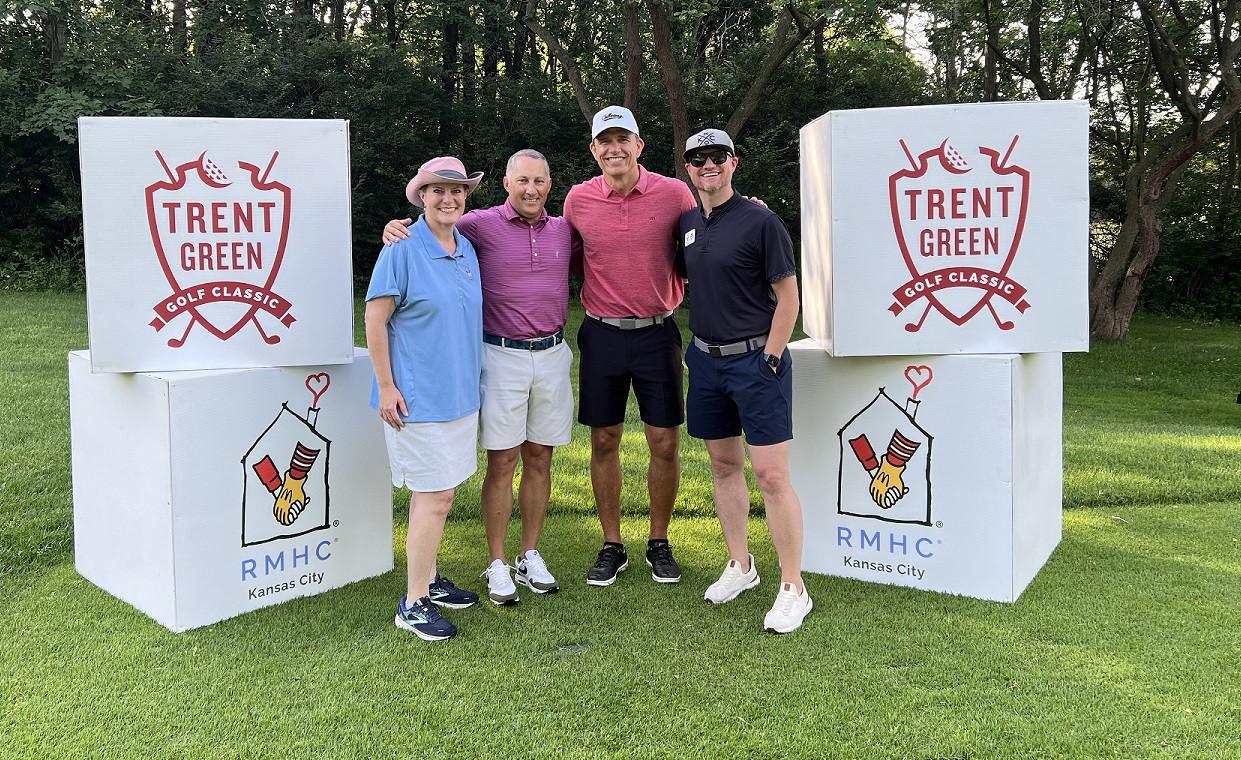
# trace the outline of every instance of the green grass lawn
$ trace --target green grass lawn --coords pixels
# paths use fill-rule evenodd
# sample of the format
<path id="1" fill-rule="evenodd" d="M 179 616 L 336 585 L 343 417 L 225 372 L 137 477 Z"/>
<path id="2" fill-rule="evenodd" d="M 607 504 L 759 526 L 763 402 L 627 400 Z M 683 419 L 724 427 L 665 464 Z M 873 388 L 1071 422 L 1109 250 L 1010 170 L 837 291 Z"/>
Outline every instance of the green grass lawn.
<path id="1" fill-rule="evenodd" d="M 712 512 L 706 452 L 685 438 L 684 477 L 672 534 L 686 576 L 679 586 L 653 584 L 639 559 L 612 589 L 589 589 L 581 580 L 600 543 L 589 490 L 586 430 L 555 455 L 553 504 L 542 543 L 564 591 L 504 609 L 485 604 L 450 615 L 463 634 L 447 644 L 425 645 L 390 622 L 404 583 L 404 493 L 395 494 L 397 571 L 314 597 L 297 600 L 177 635 L 80 578 L 73 569 L 66 351 L 87 347 L 83 296 L 2 294 L 0 303 L 0 757 L 292 757 L 629 758 L 682 757 L 947 758 L 1241 758 L 1241 441 L 1241 326 L 1139 316 L 1129 340 L 1065 357 L 1065 538 L 1018 603 L 1008 605 L 821 576 L 807 576 L 816 610 L 793 636 L 773 637 L 759 631 L 771 594 L 748 594 L 719 609 L 701 602 L 702 589 L 718 574 L 725 555 Z M 478 591 L 485 554 L 478 502 L 481 474 L 462 486 L 441 553 L 441 570 Z M 635 427 L 624 448 L 626 536 L 634 547 L 645 537 L 644 445 Z M 757 508 L 750 532 L 760 566 L 774 570 L 776 559 Z"/>

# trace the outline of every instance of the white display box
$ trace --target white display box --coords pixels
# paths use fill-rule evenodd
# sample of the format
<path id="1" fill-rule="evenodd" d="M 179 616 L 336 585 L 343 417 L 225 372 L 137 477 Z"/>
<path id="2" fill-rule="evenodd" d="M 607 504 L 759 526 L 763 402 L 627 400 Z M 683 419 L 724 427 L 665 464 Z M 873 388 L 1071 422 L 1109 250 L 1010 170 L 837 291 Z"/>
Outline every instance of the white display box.
<path id="1" fill-rule="evenodd" d="M 368 404 L 372 369 L 366 350 L 358 349 L 351 364 L 314 367 L 136 373 L 92 373 L 89 352 L 70 352 L 69 367 L 76 570 L 86 578 L 174 631 L 183 631 L 298 597 L 311 595 L 389 571 L 393 566 L 392 490 L 380 419 Z"/>
<path id="2" fill-rule="evenodd" d="M 1081 101 L 1039 101 L 832 111 L 801 129 L 801 203 L 804 330 L 834 356 L 850 356 L 1088 351 L 1088 105 Z"/>
<path id="3" fill-rule="evenodd" d="M 166 371 L 348 363 L 353 351 L 352 272 L 348 122 L 336 120 L 299 120 L 82 117 L 79 122 L 90 357 L 95 372 Z"/>
<path id="4" fill-rule="evenodd" d="M 1044 564 L 1061 538 L 1062 482 L 1062 361 L 1059 353 L 890 357 L 832 357 L 811 339 L 793 342 L 795 436 L 790 448 L 790 474 L 804 512 L 804 569 L 813 572 L 1007 602 L 1015 601 Z M 891 472 L 903 458 L 898 485 Z"/>

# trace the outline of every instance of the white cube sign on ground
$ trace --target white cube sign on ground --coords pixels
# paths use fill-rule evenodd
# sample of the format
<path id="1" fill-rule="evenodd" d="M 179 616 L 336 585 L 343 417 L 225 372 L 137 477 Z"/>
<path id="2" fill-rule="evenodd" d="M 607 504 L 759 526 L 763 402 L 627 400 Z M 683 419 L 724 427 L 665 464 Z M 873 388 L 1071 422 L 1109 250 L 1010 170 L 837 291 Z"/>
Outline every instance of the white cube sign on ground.
<path id="1" fill-rule="evenodd" d="M 347 363 L 352 358 L 353 323 L 348 122 L 336 120 L 297 120 L 85 117 L 79 120 L 90 352 L 94 372 L 164 371 Z"/>
<path id="2" fill-rule="evenodd" d="M 831 357 L 812 339 L 790 344 L 794 370 L 795 436 L 790 449 L 790 473 L 804 510 L 804 567 L 807 571 L 1007 602 L 1016 600 L 1045 562 L 1061 538 L 1062 478 L 1062 367 L 1059 353 L 882 357 Z"/>
<path id="3" fill-rule="evenodd" d="M 394 566 L 391 485 L 380 420 L 368 404 L 372 369 L 367 353 L 359 348 L 352 363 L 309 367 L 131 373 L 93 373 L 88 351 L 69 354 L 76 568 L 85 577 L 175 632 L 206 625 L 247 611 L 335 588 L 389 571 Z"/>
<path id="4" fill-rule="evenodd" d="M 834 356 L 857 356 L 1085 351 L 1088 347 L 1088 106 L 1079 100 L 923 106 L 829 112 L 801 129 L 801 180 L 804 325 L 805 331 Z"/>

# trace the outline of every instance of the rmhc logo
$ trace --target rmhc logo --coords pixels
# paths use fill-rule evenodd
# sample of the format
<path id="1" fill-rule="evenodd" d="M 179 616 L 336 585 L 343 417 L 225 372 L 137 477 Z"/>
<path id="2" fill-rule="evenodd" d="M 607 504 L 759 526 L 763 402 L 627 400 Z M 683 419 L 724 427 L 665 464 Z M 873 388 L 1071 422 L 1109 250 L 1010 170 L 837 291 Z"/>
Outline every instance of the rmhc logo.
<path id="1" fill-rule="evenodd" d="M 234 183 L 204 152 L 196 159 L 171 169 L 158 151 L 154 152 L 168 177 L 145 188 L 149 230 L 162 270 L 174 292 L 154 307 L 157 317 L 150 323 L 157 331 L 187 311 L 191 315 L 181 337 L 166 341 L 173 349 L 183 346 L 194 324 L 200 324 L 220 340 L 228 340 L 246 324 L 251 322 L 268 345 L 280 342 L 281 336 L 265 332 L 257 316 L 262 309 L 288 328 L 294 321 L 288 300 L 271 290 L 284 258 L 290 223 L 290 188 L 267 178 L 279 154 L 275 151 L 265 169 L 240 160 L 236 165 L 246 173 L 246 182 Z"/>
<path id="2" fill-rule="evenodd" d="M 991 299 L 997 295 L 1021 313 L 1031 306 L 1025 299 L 1026 289 L 1008 275 L 1020 245 L 1028 208 L 1030 181 L 1028 170 L 1008 163 L 1019 137 L 1015 135 L 1006 153 L 979 145 L 978 152 L 987 165 L 975 168 L 946 140 L 915 158 L 903 140 L 899 141 L 911 165 L 889 176 L 889 200 L 895 235 L 912 278 L 894 291 L 890 311 L 896 316 L 922 297 L 928 302 L 919 319 L 904 326 L 908 332 L 919 331 L 932 307 L 957 326 L 964 325 L 985 307 L 1002 331 L 1012 329 L 1015 323 L 1002 319 Z"/>

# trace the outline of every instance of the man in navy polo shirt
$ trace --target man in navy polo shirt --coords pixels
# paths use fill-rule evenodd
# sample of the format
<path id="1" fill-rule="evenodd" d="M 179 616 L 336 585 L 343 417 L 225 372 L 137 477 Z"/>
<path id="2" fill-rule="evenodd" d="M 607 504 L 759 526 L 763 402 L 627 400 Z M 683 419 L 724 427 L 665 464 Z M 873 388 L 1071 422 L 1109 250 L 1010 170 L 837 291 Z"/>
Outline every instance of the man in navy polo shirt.
<path id="1" fill-rule="evenodd" d="M 720 578 L 705 591 L 706 600 L 720 605 L 760 583 L 753 556 L 748 550 L 749 493 L 744 476 L 745 452 L 741 433 L 748 443 L 752 468 L 764 500 L 768 526 L 780 559 L 781 585 L 774 604 L 763 620 L 766 630 L 786 634 L 798 628 L 813 606 L 801 576 L 802 506 L 788 479 L 788 449 L 792 434 L 792 392 L 791 359 L 785 347 L 795 326 L 799 305 L 794 254 L 788 231 L 777 215 L 734 192 L 731 179 L 739 162 L 732 139 L 722 130 L 706 129 L 687 140 L 685 151 L 686 168 L 700 198 L 701 208 L 684 212 L 680 218 L 677 265 L 693 293 L 689 324 L 694 337 L 685 354 L 689 373 L 686 426 L 690 435 L 704 440 L 712 464 L 715 506 L 730 559 Z"/>

